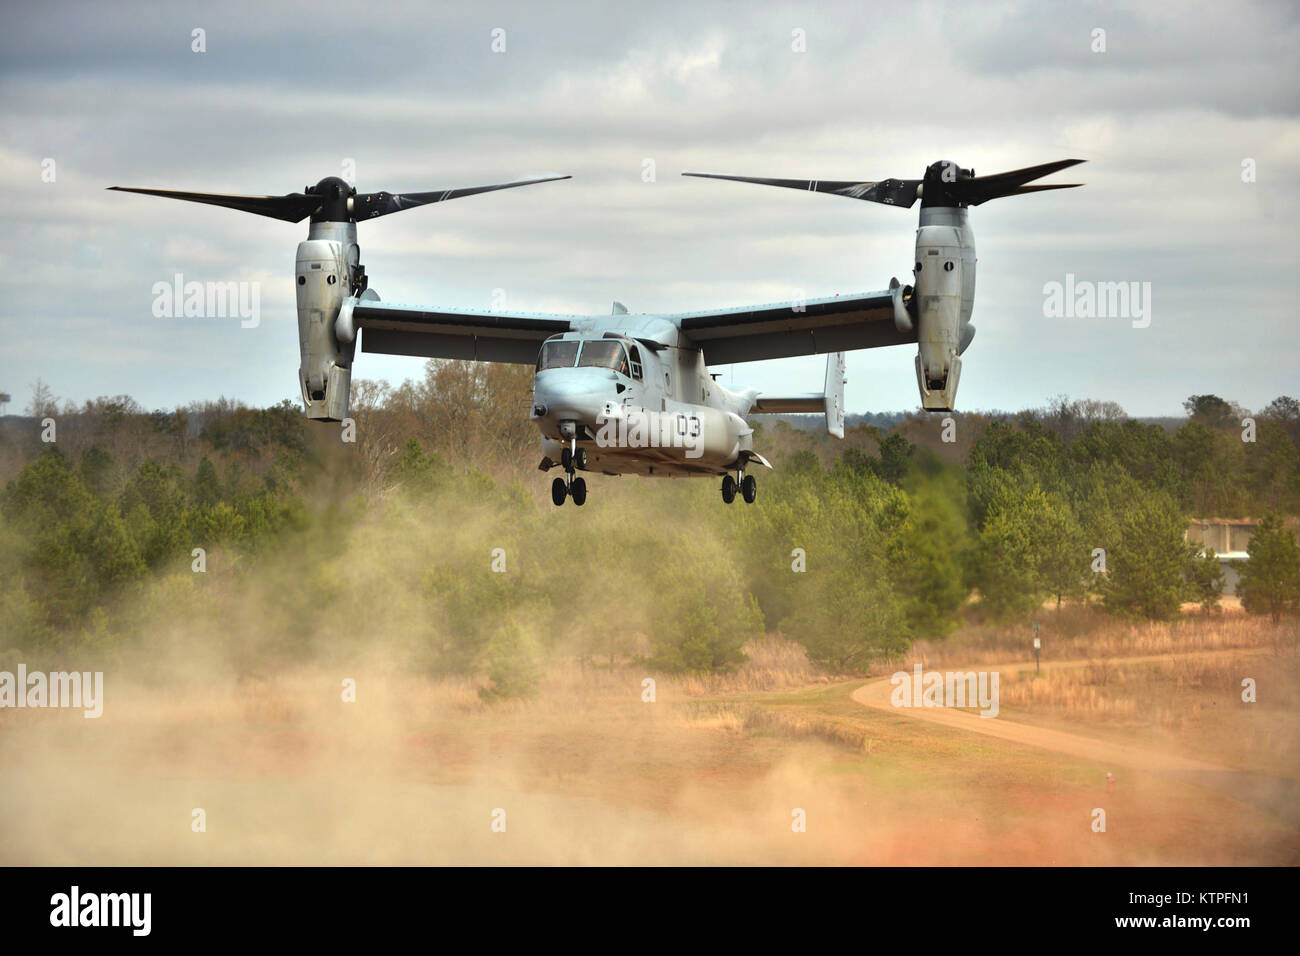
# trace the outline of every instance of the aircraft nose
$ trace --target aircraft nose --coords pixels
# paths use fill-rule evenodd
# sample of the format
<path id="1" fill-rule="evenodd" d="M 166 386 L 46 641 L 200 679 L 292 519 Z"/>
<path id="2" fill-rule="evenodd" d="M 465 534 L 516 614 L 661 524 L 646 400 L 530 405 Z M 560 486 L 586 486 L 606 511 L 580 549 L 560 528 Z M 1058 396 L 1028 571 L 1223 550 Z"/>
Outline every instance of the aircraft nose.
<path id="1" fill-rule="evenodd" d="M 571 420 L 582 424 L 593 425 L 604 410 L 606 403 L 613 397 L 612 378 L 593 376 L 576 373 L 587 370 L 551 370 L 539 374 L 535 383 L 533 406 L 534 416 L 559 421 Z"/>

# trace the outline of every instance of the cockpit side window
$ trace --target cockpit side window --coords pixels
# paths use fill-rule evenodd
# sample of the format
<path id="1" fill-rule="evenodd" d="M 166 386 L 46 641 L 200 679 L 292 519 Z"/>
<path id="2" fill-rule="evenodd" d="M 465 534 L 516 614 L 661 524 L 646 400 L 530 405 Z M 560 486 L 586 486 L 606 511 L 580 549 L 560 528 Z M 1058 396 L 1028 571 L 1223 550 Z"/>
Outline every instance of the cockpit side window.
<path id="1" fill-rule="evenodd" d="M 572 367 L 576 365 L 580 343 L 576 341 L 561 341 L 546 341 L 540 350 L 537 365 L 537 371 L 563 367 Z"/>
<path id="2" fill-rule="evenodd" d="M 633 345 L 629 347 L 629 356 L 631 372 L 631 377 L 638 381 L 642 379 L 642 367 L 640 354 L 637 346 Z"/>
<path id="3" fill-rule="evenodd" d="M 622 344 L 611 340 L 589 340 L 584 342 L 578 363 L 579 367 L 601 367 L 613 369 L 624 375 L 629 375 L 629 365 L 627 355 Z"/>

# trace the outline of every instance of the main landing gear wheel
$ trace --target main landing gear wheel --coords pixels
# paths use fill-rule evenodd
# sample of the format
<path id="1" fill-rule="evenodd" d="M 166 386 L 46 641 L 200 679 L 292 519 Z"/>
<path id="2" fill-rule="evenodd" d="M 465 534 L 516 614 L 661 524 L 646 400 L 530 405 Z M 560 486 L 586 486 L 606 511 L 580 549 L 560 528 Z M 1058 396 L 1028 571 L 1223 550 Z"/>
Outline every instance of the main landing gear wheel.
<path id="1" fill-rule="evenodd" d="M 724 503 L 730 504 L 734 501 L 737 489 L 737 484 L 732 475 L 728 474 L 723 477 L 721 490 Z"/>
<path id="2" fill-rule="evenodd" d="M 587 466 L 587 453 L 585 448 L 578 448 L 573 456 L 573 461 L 574 467 L 578 470 L 585 470 Z"/>
<path id="3" fill-rule="evenodd" d="M 565 478 L 557 477 L 553 480 L 551 489 L 553 502 L 556 506 L 562 506 L 568 493 Z M 585 499 L 585 487 L 584 489 L 584 501 Z M 575 497 L 575 504 L 577 502 Z"/>
<path id="4" fill-rule="evenodd" d="M 570 448 L 566 447 L 561 450 L 561 458 L 560 462 L 563 469 L 567 472 L 573 471 L 573 454 Z"/>
<path id="5" fill-rule="evenodd" d="M 575 505 L 580 507 L 585 503 L 587 496 L 587 491 L 585 479 L 581 477 L 577 477 L 572 480 L 569 491 Z"/>
<path id="6" fill-rule="evenodd" d="M 757 490 L 756 478 L 752 475 L 745 475 L 741 481 L 740 486 L 741 493 L 745 502 L 751 504 L 755 501 Z"/>

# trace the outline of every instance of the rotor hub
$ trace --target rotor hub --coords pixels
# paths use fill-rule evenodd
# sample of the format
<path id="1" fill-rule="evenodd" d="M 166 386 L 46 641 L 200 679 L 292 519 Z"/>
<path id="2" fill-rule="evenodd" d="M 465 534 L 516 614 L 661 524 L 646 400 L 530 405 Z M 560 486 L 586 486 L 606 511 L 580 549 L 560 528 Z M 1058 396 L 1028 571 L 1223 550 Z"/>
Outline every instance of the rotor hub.
<path id="1" fill-rule="evenodd" d="M 313 186 L 307 186 L 304 191 L 305 195 L 317 197 L 321 200 L 321 204 L 311 216 L 311 222 L 346 222 L 353 221 L 353 205 L 352 198 L 356 193 L 356 189 L 338 176 L 325 177 Z"/>

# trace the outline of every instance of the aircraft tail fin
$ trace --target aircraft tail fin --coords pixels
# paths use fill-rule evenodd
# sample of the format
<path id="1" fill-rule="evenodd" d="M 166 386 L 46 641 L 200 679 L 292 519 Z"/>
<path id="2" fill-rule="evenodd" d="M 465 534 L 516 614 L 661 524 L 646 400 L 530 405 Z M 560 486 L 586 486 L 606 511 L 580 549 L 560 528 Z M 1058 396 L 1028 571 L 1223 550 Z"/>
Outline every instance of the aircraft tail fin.
<path id="1" fill-rule="evenodd" d="M 828 354 L 824 386 L 826 424 L 828 433 L 837 438 L 843 438 L 845 421 L 844 388 L 847 381 L 846 374 L 846 358 L 843 352 Z"/>

